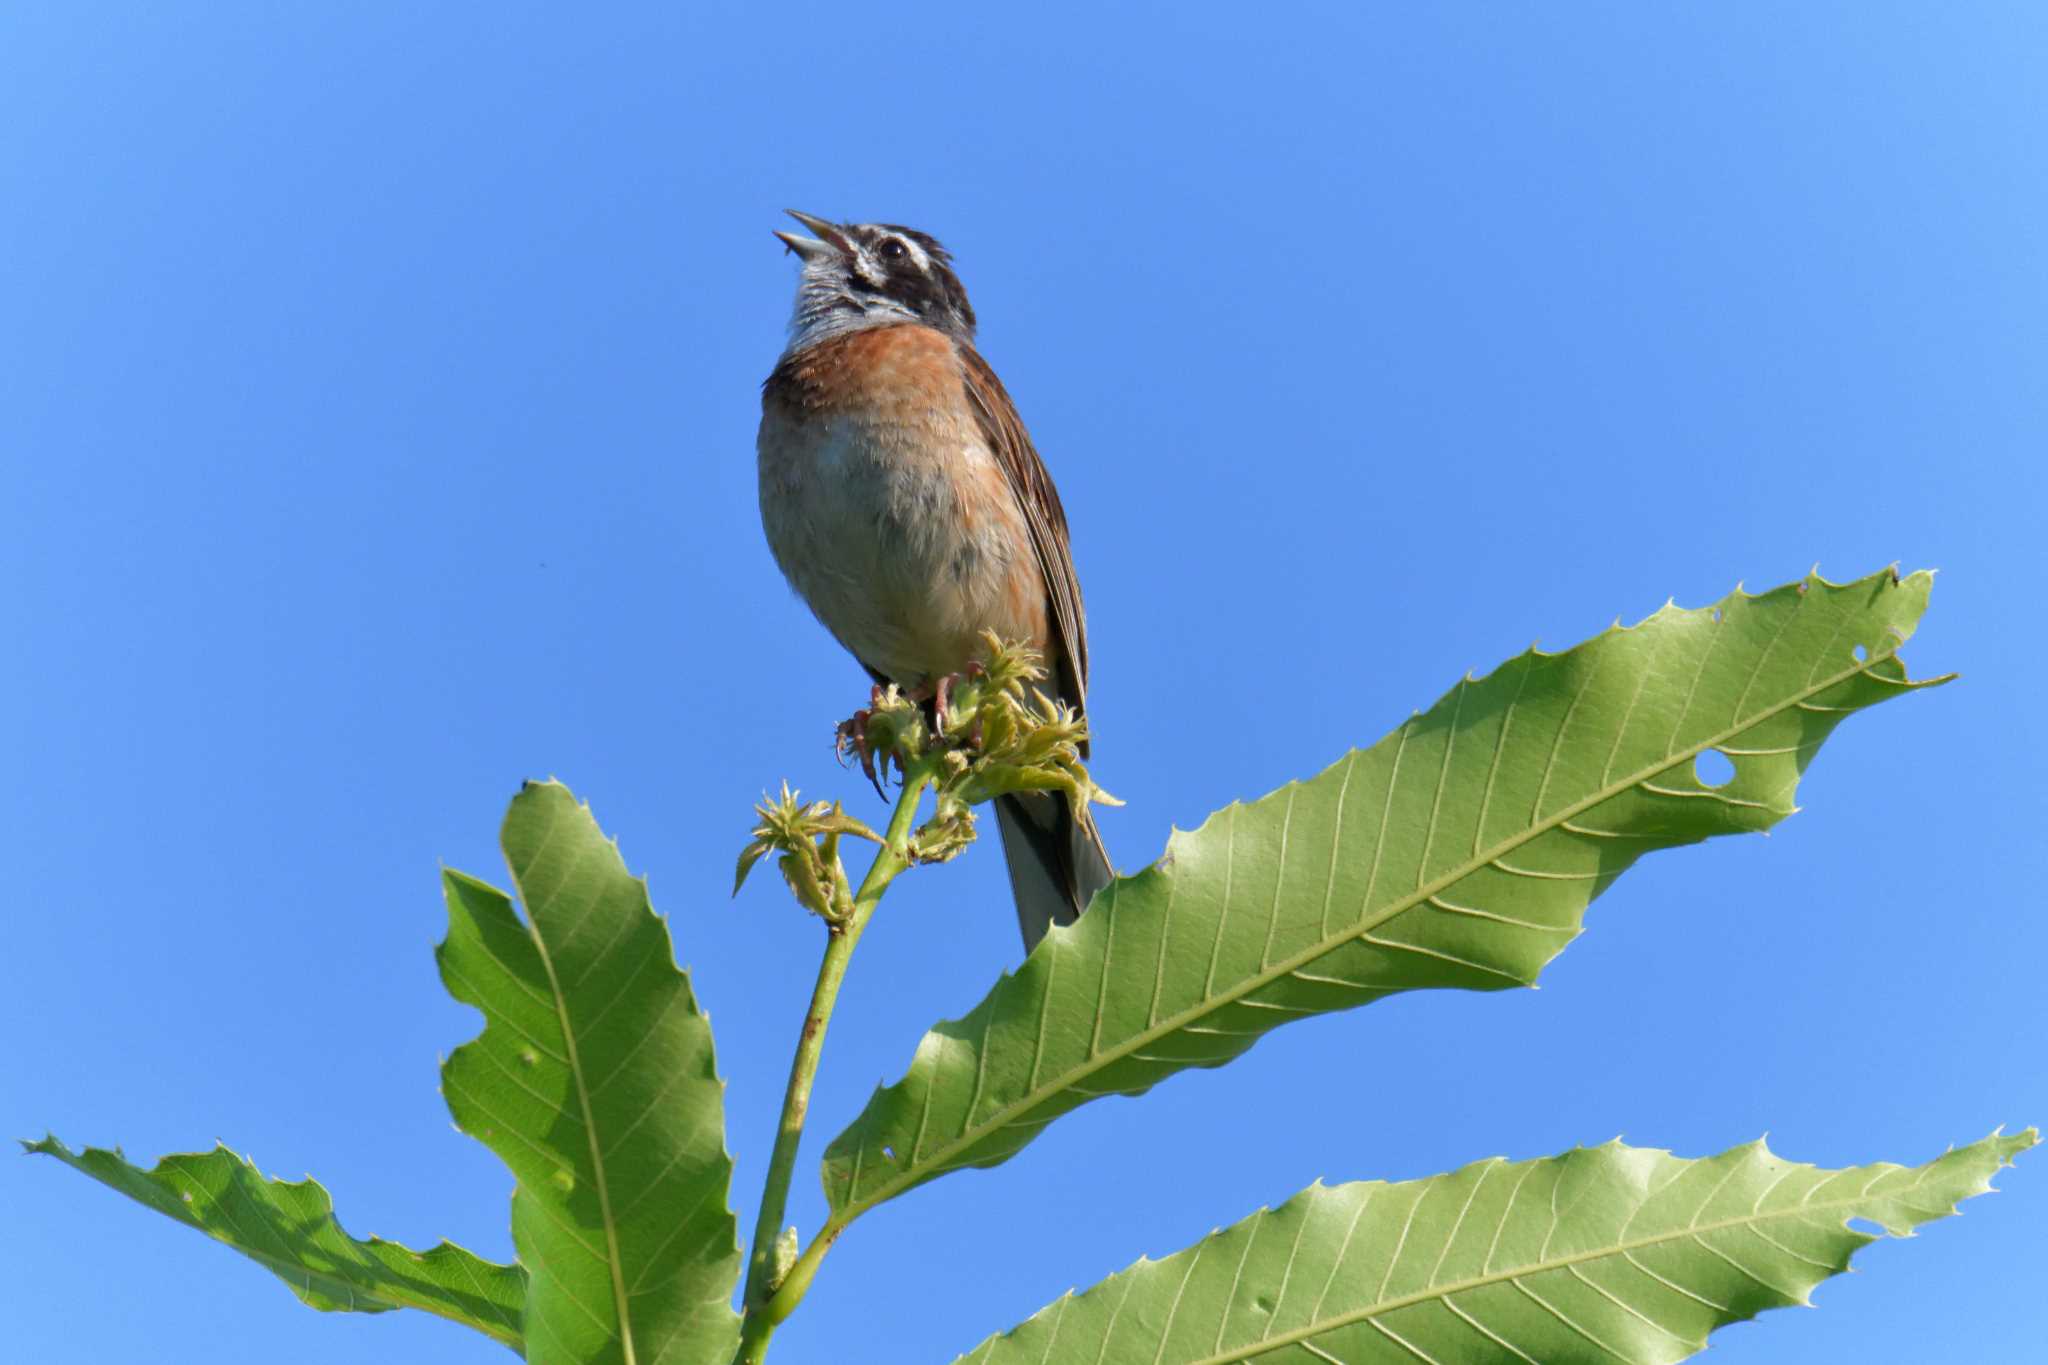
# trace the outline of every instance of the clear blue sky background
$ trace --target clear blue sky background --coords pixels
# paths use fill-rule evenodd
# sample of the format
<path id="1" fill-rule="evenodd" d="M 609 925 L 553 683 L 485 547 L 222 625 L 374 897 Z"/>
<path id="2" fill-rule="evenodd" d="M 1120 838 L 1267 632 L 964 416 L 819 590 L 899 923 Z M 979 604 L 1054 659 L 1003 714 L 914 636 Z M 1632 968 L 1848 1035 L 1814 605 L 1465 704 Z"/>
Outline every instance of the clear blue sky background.
<path id="1" fill-rule="evenodd" d="M 1105 828 L 1127 867 L 1224 802 L 1309 774 L 1535 638 L 1556 648 L 1663 603 L 1899 562 L 1943 571 L 1910 665 L 1964 681 L 1854 719 L 1820 758 L 1778 834 L 1655 856 L 1615 887 L 1537 993 L 1418 995 L 1284 1029 L 1235 1065 L 1079 1111 L 1002 1169 L 951 1176 L 859 1223 L 777 1344 L 785 1361 L 937 1361 L 1144 1254 L 1162 1255 L 1317 1178 L 1409 1177 L 1613 1137 L 1703 1155 L 1759 1135 L 1802 1161 L 1923 1160 L 1999 1126 L 2048 1121 L 2042 1054 L 2042 452 L 2048 448 L 2048 126 L 2038 5 L 1043 6 L 1004 21 L 921 4 L 810 6 L 10 5 L 0 23 L 0 820 L 10 903 L 0 971 L 0 1130 L 158 1154 L 228 1142 L 274 1173 L 323 1179 L 350 1230 L 506 1254 L 507 1173 L 447 1120 L 435 1061 L 478 1027 L 435 980 L 441 862 L 502 880 L 495 825 L 521 778 L 557 774 L 590 801 L 665 910 L 715 1024 L 748 1220 L 818 936 L 767 877 L 727 899 L 750 802 L 777 780 L 870 803 L 825 745 L 866 684 L 776 576 L 755 519 L 756 388 L 782 344 L 794 269 L 769 235 L 783 207 L 924 226 L 955 248 L 998 366 L 1065 493 L 1092 624 L 1100 779 L 1130 802 Z M 501 1349 L 425 1316 L 315 1317 L 264 1272 L 44 1160 L 0 1162 L 6 1355 L 24 1361 L 501 1361 Z M 1961 1219 L 1871 1251 L 1817 1303 L 1717 1337 L 1727 1363 L 2038 1359 L 2048 1326 L 2038 1270 L 2048 1159 L 2035 1155 Z M 993 847 L 907 882 L 864 943 L 832 1037 L 793 1215 L 816 1226 L 815 1154 L 935 1020 L 971 1006 L 1018 947 Z"/>

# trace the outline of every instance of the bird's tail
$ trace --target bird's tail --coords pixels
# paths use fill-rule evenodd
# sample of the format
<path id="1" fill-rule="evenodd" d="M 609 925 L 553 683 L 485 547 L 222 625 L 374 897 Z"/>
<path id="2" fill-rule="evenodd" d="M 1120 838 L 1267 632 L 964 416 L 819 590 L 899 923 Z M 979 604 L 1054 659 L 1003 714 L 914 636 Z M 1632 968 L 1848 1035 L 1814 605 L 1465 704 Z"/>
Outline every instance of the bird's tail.
<path id="1" fill-rule="evenodd" d="M 1070 924 L 1114 875 L 1105 847 L 1091 815 L 1084 809 L 1078 818 L 1063 795 L 1033 793 L 1003 795 L 994 803 L 1026 952 L 1036 945 L 1052 924 Z"/>

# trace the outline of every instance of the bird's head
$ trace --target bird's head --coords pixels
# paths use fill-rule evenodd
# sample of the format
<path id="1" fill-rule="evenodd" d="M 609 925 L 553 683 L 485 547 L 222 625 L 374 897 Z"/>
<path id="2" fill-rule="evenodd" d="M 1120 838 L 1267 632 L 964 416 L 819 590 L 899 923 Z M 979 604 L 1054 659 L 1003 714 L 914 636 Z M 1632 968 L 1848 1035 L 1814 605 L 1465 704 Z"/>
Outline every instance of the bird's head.
<path id="1" fill-rule="evenodd" d="M 774 233 L 803 262 L 792 323 L 792 351 L 845 331 L 900 322 L 918 322 L 968 342 L 973 338 L 976 320 L 964 288 L 950 266 L 951 256 L 936 239 L 923 232 L 892 224 L 839 224 L 791 209 L 788 213 L 816 237 L 784 231 Z"/>

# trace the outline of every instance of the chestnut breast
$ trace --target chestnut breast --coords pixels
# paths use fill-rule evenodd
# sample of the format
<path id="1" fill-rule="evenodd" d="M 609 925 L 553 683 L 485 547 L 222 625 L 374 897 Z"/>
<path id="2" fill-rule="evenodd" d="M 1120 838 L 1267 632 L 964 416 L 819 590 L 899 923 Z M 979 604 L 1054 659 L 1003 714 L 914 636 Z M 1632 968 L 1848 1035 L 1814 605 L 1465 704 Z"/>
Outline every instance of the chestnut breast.
<path id="1" fill-rule="evenodd" d="M 765 386 L 758 444 L 760 509 L 770 547 L 784 574 L 825 626 L 865 665 L 908 688 L 922 685 L 979 657 L 981 630 L 1046 646 L 1047 590 L 1022 510 L 970 407 L 953 341 L 933 329 L 906 323 L 852 331 L 784 357 Z"/>

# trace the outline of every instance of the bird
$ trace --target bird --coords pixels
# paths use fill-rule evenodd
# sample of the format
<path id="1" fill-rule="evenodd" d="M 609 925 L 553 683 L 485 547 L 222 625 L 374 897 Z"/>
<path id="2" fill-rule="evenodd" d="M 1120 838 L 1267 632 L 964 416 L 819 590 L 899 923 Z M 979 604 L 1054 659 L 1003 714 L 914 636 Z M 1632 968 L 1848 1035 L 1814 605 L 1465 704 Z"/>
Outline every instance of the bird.
<path id="1" fill-rule="evenodd" d="M 888 223 L 841 223 L 789 209 L 809 234 L 774 232 L 801 263 L 787 345 L 764 383 L 757 445 L 761 520 L 773 556 L 792 589 L 876 683 L 924 696 L 981 660 L 985 631 L 1039 648 L 1057 698 L 1084 716 L 1089 665 L 1085 615 L 1061 498 L 1008 392 L 975 345 L 977 318 L 945 247 L 928 233 Z M 1026 953 L 1055 925 L 1072 923 L 1115 874 L 1090 812 L 1048 792 L 998 796 L 997 821 Z"/>

